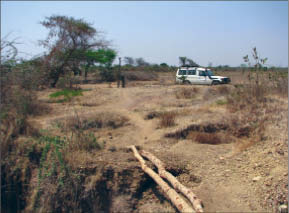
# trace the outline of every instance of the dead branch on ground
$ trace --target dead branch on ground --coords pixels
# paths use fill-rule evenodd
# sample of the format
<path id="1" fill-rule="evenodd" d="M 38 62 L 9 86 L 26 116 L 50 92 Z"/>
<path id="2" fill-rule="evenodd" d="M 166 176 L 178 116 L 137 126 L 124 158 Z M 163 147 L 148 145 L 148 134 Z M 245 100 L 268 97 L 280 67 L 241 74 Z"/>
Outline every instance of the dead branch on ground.
<path id="1" fill-rule="evenodd" d="M 187 202 L 181 197 L 180 197 L 178 193 L 173 189 L 156 173 L 150 168 L 146 165 L 145 161 L 141 156 L 137 150 L 135 146 L 131 145 L 133 146 L 128 147 L 133 151 L 135 157 L 138 159 L 141 164 L 141 166 L 142 170 L 150 176 L 161 188 L 164 192 L 165 194 L 170 200 L 177 208 L 180 212 L 195 212 L 191 206 L 187 204 Z"/>
<path id="2" fill-rule="evenodd" d="M 145 157 L 149 160 L 158 168 L 158 172 L 161 177 L 164 178 L 170 182 L 173 187 L 187 197 L 188 199 L 192 204 L 196 212 L 203 212 L 203 206 L 202 202 L 193 192 L 178 181 L 171 173 L 167 172 L 163 163 L 159 159 L 149 152 L 143 150 L 139 152 L 141 153 L 140 154 Z"/>

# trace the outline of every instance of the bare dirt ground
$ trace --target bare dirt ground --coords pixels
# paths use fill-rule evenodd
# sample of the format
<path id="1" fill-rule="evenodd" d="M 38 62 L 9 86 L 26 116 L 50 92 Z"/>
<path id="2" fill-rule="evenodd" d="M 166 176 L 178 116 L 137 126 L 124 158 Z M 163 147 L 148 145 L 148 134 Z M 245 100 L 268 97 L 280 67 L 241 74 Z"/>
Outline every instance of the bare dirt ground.
<path id="1" fill-rule="evenodd" d="M 104 113 L 110 113 L 125 116 L 128 120 L 127 124 L 119 128 L 104 128 L 94 131 L 99 141 L 104 141 L 106 150 L 113 149 L 119 150 L 130 145 L 138 145 L 142 148 L 151 152 L 168 164 L 174 163 L 185 168 L 186 172 L 178 176 L 179 181 L 191 188 L 203 202 L 206 212 L 272 212 L 277 204 L 269 204 L 267 199 L 272 199 L 272 203 L 277 196 L 282 196 L 277 190 L 288 182 L 287 119 L 288 115 L 286 111 L 281 115 L 279 127 L 274 125 L 267 127 L 270 135 L 266 140 L 242 150 L 240 148 L 241 141 L 229 138 L 225 143 L 214 145 L 197 143 L 193 139 L 169 138 L 164 136 L 169 133 L 173 133 L 192 124 L 200 125 L 224 122 L 230 115 L 225 106 L 216 104 L 217 100 L 223 100 L 223 95 L 209 95 L 208 90 L 215 89 L 209 86 L 168 85 L 157 82 L 140 82 L 128 84 L 127 88 L 116 88 L 116 84 L 94 84 L 80 85 L 84 89 L 89 89 L 80 97 L 75 97 L 71 103 L 49 103 L 52 109 L 51 113 L 32 118 L 31 122 L 41 129 L 56 129 L 55 120 L 63 120 L 76 114 L 91 116 Z M 150 112 L 163 112 L 176 110 L 177 114 L 174 126 L 163 128 L 159 126 L 159 118 L 145 119 Z M 146 191 L 137 206 L 135 211 L 149 211 L 146 205 L 156 205 L 161 203 L 152 191 Z M 197 88 L 196 96 L 188 99 L 182 98 L 176 98 L 176 91 L 187 87 Z M 39 100 L 49 102 L 49 94 L 55 90 L 39 91 Z M 284 106 L 288 108 L 288 101 L 283 99 Z M 167 211 L 177 211 L 173 208 L 167 207 Z M 160 205 L 169 205 L 167 202 Z M 228 86 L 231 90 L 234 86 Z"/>

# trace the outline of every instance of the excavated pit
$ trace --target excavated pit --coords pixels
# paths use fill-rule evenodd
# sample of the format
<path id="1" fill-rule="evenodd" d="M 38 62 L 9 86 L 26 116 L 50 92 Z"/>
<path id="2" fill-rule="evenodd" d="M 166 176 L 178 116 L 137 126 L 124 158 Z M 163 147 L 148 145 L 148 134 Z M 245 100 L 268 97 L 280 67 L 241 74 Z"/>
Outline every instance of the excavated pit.
<path id="1" fill-rule="evenodd" d="M 85 189 L 80 202 L 81 212 L 138 212 L 139 207 L 147 203 L 148 197 L 154 196 L 154 199 L 149 201 L 154 204 L 164 203 L 165 202 L 170 203 L 163 195 L 160 189 L 154 181 L 146 174 L 141 170 L 139 162 L 134 158 L 132 153 L 121 150 L 118 150 L 113 153 L 115 159 L 121 153 L 121 160 L 125 159 L 126 162 L 117 162 L 122 165 L 110 164 L 113 162 L 106 164 L 103 168 L 98 168 L 95 174 L 86 177 L 85 182 Z M 168 165 L 167 170 L 176 177 L 188 171 L 175 165 Z M 157 171 L 150 162 L 146 162 L 150 167 Z M 170 206 L 171 210 L 175 211 L 174 207 Z"/>
<path id="2" fill-rule="evenodd" d="M 165 137 L 172 138 L 182 139 L 186 139 L 190 132 L 201 132 L 210 133 L 214 133 L 222 131 L 225 131 L 229 129 L 229 125 L 221 123 L 216 123 L 218 124 L 209 124 L 205 125 L 199 124 L 194 124 L 190 125 L 184 129 L 179 130 L 173 133 L 169 133 L 165 135 Z"/>
<path id="3" fill-rule="evenodd" d="M 11 181 L 6 184 L 13 184 L 17 189 L 21 190 L 21 195 L 25 195 L 25 197 L 17 198 L 17 195 L 11 197 L 6 197 L 6 206 L 2 206 L 2 211 L 29 211 L 60 212 L 139 212 L 149 207 L 153 212 L 158 211 L 165 211 L 176 212 L 176 210 L 164 196 L 158 185 L 146 174 L 142 170 L 138 161 L 134 157 L 132 153 L 126 149 L 118 149 L 113 152 L 107 150 L 103 150 L 95 153 L 95 160 L 88 162 L 84 167 L 83 165 L 72 169 L 79 177 L 77 180 L 72 178 L 66 180 L 67 182 L 61 187 L 44 183 L 41 187 L 41 192 L 37 201 L 31 195 L 31 191 L 38 190 L 37 185 L 33 187 L 28 185 L 33 178 L 30 170 L 24 183 L 22 178 L 17 178 L 17 184 Z M 185 175 L 189 172 L 182 166 L 180 166 L 173 162 L 169 162 L 166 169 L 176 177 L 183 174 Z M 158 170 L 148 161 L 147 164 L 156 171 Z M 17 200 L 17 206 L 13 206 L 13 200 Z M 21 186 L 24 184 L 28 187 Z"/>
<path id="4" fill-rule="evenodd" d="M 230 129 L 228 124 L 220 123 L 212 124 L 214 123 L 211 123 L 207 124 L 193 124 L 183 129 L 175 131 L 175 132 L 166 134 L 165 137 L 169 138 L 184 139 L 191 139 L 199 143 L 208 144 L 215 144 L 228 143 L 227 137 L 225 137 L 227 133 Z"/>

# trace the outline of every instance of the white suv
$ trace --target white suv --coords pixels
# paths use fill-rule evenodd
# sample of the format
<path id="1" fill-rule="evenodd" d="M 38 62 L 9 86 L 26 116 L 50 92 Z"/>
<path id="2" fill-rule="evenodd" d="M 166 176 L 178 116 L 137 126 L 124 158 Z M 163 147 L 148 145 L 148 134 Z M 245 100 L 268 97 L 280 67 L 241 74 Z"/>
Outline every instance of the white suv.
<path id="1" fill-rule="evenodd" d="M 182 67 L 177 70 L 176 77 L 176 82 L 179 83 L 199 84 L 204 85 L 212 85 L 223 84 L 227 84 L 231 82 L 230 78 L 221 76 L 214 76 L 213 73 L 210 69 L 199 67 Z"/>

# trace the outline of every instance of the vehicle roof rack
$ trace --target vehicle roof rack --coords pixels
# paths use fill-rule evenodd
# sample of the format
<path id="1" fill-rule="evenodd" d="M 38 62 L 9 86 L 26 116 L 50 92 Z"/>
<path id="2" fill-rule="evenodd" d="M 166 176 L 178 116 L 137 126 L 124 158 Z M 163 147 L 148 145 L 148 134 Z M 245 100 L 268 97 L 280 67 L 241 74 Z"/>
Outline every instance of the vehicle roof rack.
<path id="1" fill-rule="evenodd" d="M 199 66 L 194 66 L 188 65 L 184 65 L 180 67 L 201 67 Z"/>
<path id="2" fill-rule="evenodd" d="M 198 66 L 181 66 L 180 68 L 188 69 L 189 68 L 202 68 L 200 66 L 196 67 Z"/>

